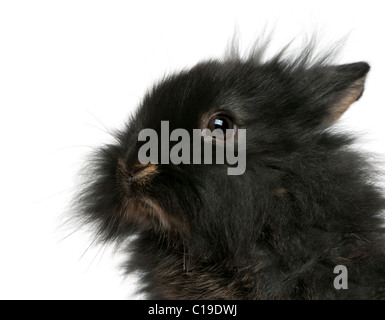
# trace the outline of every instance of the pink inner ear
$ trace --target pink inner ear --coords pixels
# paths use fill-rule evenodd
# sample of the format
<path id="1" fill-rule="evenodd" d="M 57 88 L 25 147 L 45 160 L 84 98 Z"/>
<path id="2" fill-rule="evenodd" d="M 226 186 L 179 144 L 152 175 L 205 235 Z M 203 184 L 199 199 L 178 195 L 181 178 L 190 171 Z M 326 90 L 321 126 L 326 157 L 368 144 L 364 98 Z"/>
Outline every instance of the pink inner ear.
<path id="1" fill-rule="evenodd" d="M 342 97 L 335 102 L 331 108 L 331 116 L 330 123 L 336 122 L 346 111 L 351 105 L 353 103 L 359 99 L 363 93 L 366 76 L 365 76 L 353 82 L 348 88 L 344 90 Z"/>

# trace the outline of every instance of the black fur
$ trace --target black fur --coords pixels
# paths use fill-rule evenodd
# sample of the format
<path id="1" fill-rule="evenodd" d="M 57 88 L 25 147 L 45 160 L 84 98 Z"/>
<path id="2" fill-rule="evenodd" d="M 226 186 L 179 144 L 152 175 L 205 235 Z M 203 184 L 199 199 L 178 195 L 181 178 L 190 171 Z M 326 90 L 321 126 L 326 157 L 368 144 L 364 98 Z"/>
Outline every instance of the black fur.
<path id="1" fill-rule="evenodd" d="M 124 129 L 116 134 L 116 144 L 101 146 L 88 164 L 88 179 L 77 200 L 77 209 L 84 222 L 93 224 L 99 241 L 121 243 L 131 236 L 135 236 L 128 246 L 129 259 L 125 267 L 126 272 L 139 271 L 142 276 L 142 291 L 147 293 L 149 298 L 172 299 L 374 299 L 385 298 L 384 222 L 380 215 L 385 208 L 385 200 L 376 184 L 377 173 L 365 156 L 351 148 L 354 139 L 350 136 L 335 132 L 330 128 L 349 105 L 361 96 L 369 66 L 363 62 L 336 66 L 330 62 L 330 55 L 312 59 L 313 48 L 308 47 L 296 58 L 289 59 L 282 53 L 264 63 L 260 59 L 262 48 L 244 59 L 234 53 L 222 59 L 204 61 L 189 69 L 166 77 L 147 93 L 141 104 Z M 146 128 L 159 130 L 161 120 L 170 120 L 170 129 L 184 128 L 190 131 L 201 126 L 202 118 L 222 109 L 233 117 L 239 128 L 247 129 L 247 158 L 246 171 L 243 175 L 227 176 L 227 165 L 188 164 L 178 165 L 156 165 L 156 172 L 142 182 L 128 183 L 127 177 L 137 161 L 139 130 Z M 345 265 L 348 271 L 348 290 L 336 290 L 333 285 L 335 265 Z M 143 199 L 151 200 L 151 204 L 145 203 Z"/>

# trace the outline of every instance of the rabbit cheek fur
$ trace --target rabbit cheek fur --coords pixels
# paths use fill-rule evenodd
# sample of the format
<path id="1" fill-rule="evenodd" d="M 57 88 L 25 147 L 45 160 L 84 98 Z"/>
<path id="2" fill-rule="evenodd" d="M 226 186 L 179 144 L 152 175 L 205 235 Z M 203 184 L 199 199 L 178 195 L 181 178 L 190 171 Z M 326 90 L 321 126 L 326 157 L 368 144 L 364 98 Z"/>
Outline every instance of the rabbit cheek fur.
<path id="1" fill-rule="evenodd" d="M 97 237 L 103 243 L 113 241 L 119 244 L 131 237 L 127 249 L 129 259 L 124 267 L 127 272 L 140 271 L 143 290 L 149 298 L 174 299 L 362 299 L 385 298 L 385 266 L 383 221 L 379 215 L 385 207 L 385 201 L 375 184 L 376 172 L 363 154 L 352 150 L 353 137 L 328 129 L 362 94 L 369 65 L 363 62 L 334 66 L 327 59 L 311 60 L 306 49 L 301 56 L 289 60 L 278 56 L 264 63 L 257 59 L 257 53 L 245 59 L 235 55 L 223 59 L 201 62 L 194 67 L 166 77 L 150 90 L 124 129 L 116 133 L 116 143 L 101 147 L 92 157 L 87 170 L 89 179 L 77 200 L 78 212 L 85 222 L 93 224 Z M 142 165 L 138 163 L 139 131 L 150 127 L 160 133 L 160 121 L 169 120 L 170 129 L 183 128 L 190 132 L 195 128 L 200 128 L 208 116 L 219 111 L 230 114 L 239 128 L 247 129 L 246 170 L 243 175 L 227 175 L 227 164 L 158 164 Z M 333 268 L 343 264 L 348 270 L 348 290 L 335 290 Z"/>

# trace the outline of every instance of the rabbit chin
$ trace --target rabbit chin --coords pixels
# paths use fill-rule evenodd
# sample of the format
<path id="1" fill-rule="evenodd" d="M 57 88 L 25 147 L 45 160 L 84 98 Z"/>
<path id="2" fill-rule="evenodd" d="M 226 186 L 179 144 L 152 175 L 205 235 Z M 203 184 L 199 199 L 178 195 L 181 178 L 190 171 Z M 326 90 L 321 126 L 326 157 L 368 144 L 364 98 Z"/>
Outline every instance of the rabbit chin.
<path id="1" fill-rule="evenodd" d="M 182 234 L 185 236 L 190 233 L 187 221 L 169 212 L 156 200 L 145 195 L 139 196 L 126 196 L 123 200 L 123 206 L 122 223 L 133 223 L 140 229 L 152 229 L 157 232 L 174 232 Z"/>

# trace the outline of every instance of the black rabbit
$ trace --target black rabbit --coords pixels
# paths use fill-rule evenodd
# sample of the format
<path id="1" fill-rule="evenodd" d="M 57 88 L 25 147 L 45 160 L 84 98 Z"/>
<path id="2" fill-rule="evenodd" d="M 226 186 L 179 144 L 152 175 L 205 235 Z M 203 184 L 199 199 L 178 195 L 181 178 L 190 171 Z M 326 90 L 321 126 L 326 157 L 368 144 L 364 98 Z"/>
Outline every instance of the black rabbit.
<path id="1" fill-rule="evenodd" d="M 385 244 L 382 212 L 385 208 L 385 200 L 376 184 L 378 174 L 365 155 L 352 149 L 354 138 L 331 129 L 340 116 L 362 95 L 369 65 L 364 62 L 340 65 L 333 65 L 330 53 L 314 58 L 312 45 L 308 45 L 297 57 L 291 58 L 283 52 L 262 63 L 263 46 L 244 58 L 233 50 L 223 58 L 204 61 L 187 70 L 165 77 L 148 92 L 124 129 L 116 133 L 116 143 L 103 146 L 92 156 L 87 168 L 88 180 L 76 200 L 78 215 L 87 223 L 91 223 L 100 242 L 127 243 L 128 260 L 124 267 L 126 272 L 140 271 L 143 290 L 152 299 L 385 299 Z M 202 138 L 202 145 L 212 143 L 213 159 L 218 151 L 213 147 L 221 143 L 224 147 L 232 139 L 239 148 L 238 131 L 246 128 L 245 173 L 233 175 L 228 174 L 229 163 L 155 163 L 143 164 L 138 162 L 138 151 L 147 143 L 137 138 L 142 129 L 151 128 L 161 137 L 161 121 L 168 121 L 169 131 L 183 127 L 192 137 L 193 129 L 234 129 L 232 138 L 224 134 L 208 141 Z M 345 269 L 345 283 L 338 287 L 334 267 L 342 265 Z M 176 141 L 168 141 L 170 149 L 176 145 Z M 161 157 L 160 147 L 155 153 Z"/>

